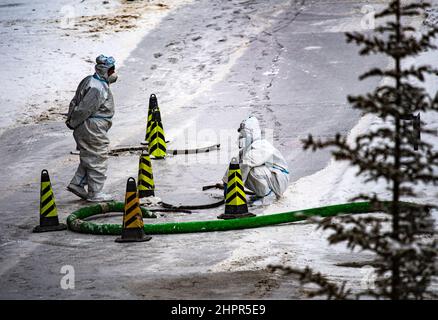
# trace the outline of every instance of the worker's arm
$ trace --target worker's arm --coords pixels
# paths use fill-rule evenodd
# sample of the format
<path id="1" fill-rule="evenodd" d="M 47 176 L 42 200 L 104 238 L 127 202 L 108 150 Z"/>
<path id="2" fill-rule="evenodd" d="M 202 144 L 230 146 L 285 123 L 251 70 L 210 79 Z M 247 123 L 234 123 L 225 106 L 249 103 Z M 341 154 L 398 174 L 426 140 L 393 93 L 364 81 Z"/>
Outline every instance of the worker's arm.
<path id="1" fill-rule="evenodd" d="M 258 140 L 252 144 L 249 148 L 243 151 L 240 155 L 240 167 L 242 175 L 242 179 L 245 184 L 249 173 L 252 168 L 262 166 L 269 162 L 272 162 L 273 156 L 273 149 L 270 144 L 263 140 Z"/>
<path id="2" fill-rule="evenodd" d="M 257 167 L 265 164 L 268 162 L 272 162 L 273 154 L 271 149 L 267 148 L 251 148 L 250 150 L 245 153 L 244 154 L 241 159 L 242 159 L 242 165 L 246 165 L 250 167 Z"/>
<path id="3" fill-rule="evenodd" d="M 94 113 L 97 111 L 100 106 L 104 101 L 104 98 L 101 92 L 97 88 L 91 87 L 76 107 L 72 111 L 68 120 L 67 121 L 67 125 L 71 128 L 76 128 Z"/>

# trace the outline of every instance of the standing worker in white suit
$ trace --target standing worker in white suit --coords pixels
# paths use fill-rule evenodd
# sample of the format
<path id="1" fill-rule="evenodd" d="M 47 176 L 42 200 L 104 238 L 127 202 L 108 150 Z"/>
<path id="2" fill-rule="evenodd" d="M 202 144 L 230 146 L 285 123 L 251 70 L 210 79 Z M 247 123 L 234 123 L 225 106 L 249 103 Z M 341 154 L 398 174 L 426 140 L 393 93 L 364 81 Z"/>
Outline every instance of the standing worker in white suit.
<path id="1" fill-rule="evenodd" d="M 272 203 L 275 198 L 281 198 L 289 183 L 289 173 L 287 163 L 281 153 L 270 143 L 266 139 L 262 139 L 260 126 L 257 117 L 250 116 L 240 124 L 239 133 L 239 162 L 241 170 L 243 183 L 247 188 L 256 194 L 251 199 L 253 205 L 267 205 Z M 223 180 L 226 185 L 228 174 L 226 174 Z"/>
<path id="2" fill-rule="evenodd" d="M 70 104 L 66 125 L 73 131 L 73 135 L 80 153 L 80 163 L 76 172 L 67 189 L 79 197 L 91 202 L 98 202 L 111 201 L 112 197 L 102 192 L 106 177 L 109 141 L 107 134 L 112 125 L 112 118 L 114 115 L 114 103 L 113 96 L 110 89 L 110 84 L 117 80 L 117 75 L 115 72 L 115 62 L 114 58 L 101 55 L 96 58 L 95 73 L 85 78 L 80 82 L 75 95 Z M 88 185 L 88 191 L 84 188 Z"/>

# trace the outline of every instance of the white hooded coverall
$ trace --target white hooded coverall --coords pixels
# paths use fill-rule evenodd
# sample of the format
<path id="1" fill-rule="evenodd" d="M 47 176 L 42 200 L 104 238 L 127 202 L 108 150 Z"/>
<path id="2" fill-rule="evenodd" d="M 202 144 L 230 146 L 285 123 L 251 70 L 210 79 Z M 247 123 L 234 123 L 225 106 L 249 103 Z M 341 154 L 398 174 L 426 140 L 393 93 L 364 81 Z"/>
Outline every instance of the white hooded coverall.
<path id="1" fill-rule="evenodd" d="M 112 118 L 114 114 L 114 105 L 113 96 L 109 87 L 108 70 L 114 66 L 114 60 L 108 61 L 105 56 L 100 56 L 96 59 L 95 74 L 88 76 L 81 81 L 78 87 L 75 95 L 70 104 L 67 122 L 70 127 L 74 130 L 73 135 L 80 153 L 80 163 L 71 183 L 82 187 L 88 184 L 88 194 L 91 195 L 101 192 L 106 178 L 108 152 L 109 140 L 106 134 L 112 125 Z"/>
<path id="2" fill-rule="evenodd" d="M 239 131 L 239 162 L 243 180 L 245 187 L 254 192 L 257 197 L 265 197 L 273 193 L 278 198 L 282 196 L 289 183 L 289 173 L 287 163 L 281 153 L 270 143 L 266 139 L 262 139 L 260 126 L 256 117 L 252 116 L 242 122 Z M 225 183 L 227 180 L 227 174 L 224 178 Z"/>

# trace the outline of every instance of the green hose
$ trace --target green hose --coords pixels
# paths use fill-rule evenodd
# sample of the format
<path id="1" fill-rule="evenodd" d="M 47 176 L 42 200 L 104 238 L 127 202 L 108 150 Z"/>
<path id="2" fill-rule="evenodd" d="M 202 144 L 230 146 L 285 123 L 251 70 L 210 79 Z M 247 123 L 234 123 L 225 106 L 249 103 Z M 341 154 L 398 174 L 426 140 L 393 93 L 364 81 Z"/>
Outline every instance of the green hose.
<path id="1" fill-rule="evenodd" d="M 110 212 L 124 212 L 124 202 L 110 202 L 108 203 L 104 203 L 82 208 L 69 215 L 67 219 L 67 223 L 70 230 L 82 233 L 90 234 L 103 235 L 117 235 L 121 234 L 122 226 L 115 224 L 97 224 L 90 222 L 81 220 L 89 217 Z M 145 208 L 140 206 L 142 213 L 143 218 L 156 218 L 156 215 L 152 213 Z"/>
<path id="2" fill-rule="evenodd" d="M 169 234 L 184 233 L 205 232 L 222 231 L 262 227 L 304 220 L 312 216 L 328 217 L 343 214 L 381 212 L 383 209 L 377 209 L 368 202 L 356 202 L 309 209 L 266 215 L 239 219 L 184 222 L 163 223 L 159 224 L 144 224 L 144 230 L 146 234 Z M 106 212 L 123 212 L 123 208 L 124 204 L 120 202 L 114 202 L 103 205 L 96 205 L 80 209 L 72 213 L 67 219 L 67 223 L 70 230 L 81 233 L 101 235 L 120 235 L 122 230 L 122 225 L 118 224 L 97 224 L 81 220 L 88 217 L 100 214 Z M 151 215 L 144 208 L 143 214 Z M 385 202 L 384 205 L 389 206 L 391 202 Z M 414 205 L 409 203 L 402 203 L 409 206 Z"/>

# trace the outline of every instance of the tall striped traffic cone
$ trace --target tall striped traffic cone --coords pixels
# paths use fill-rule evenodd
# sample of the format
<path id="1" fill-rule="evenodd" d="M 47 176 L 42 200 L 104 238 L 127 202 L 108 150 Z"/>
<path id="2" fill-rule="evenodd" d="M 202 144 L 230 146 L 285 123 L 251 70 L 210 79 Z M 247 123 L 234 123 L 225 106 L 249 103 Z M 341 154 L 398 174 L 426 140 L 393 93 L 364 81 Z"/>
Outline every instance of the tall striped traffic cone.
<path id="1" fill-rule="evenodd" d="M 150 158 L 148 152 L 145 150 L 143 150 L 141 155 L 140 155 L 138 175 L 138 194 L 139 198 L 149 197 L 150 196 L 154 196 L 154 189 L 155 187 L 153 177 L 152 167 Z"/>
<path id="2" fill-rule="evenodd" d="M 148 142 L 150 141 L 150 136 L 152 120 L 152 115 L 155 108 L 158 109 L 158 113 L 159 111 L 158 102 L 155 94 L 151 94 L 149 99 L 149 103 L 148 114 L 146 130 L 145 141 Z"/>
<path id="3" fill-rule="evenodd" d="M 247 204 L 246 195 L 244 189 L 240 167 L 238 162 L 236 158 L 233 158 L 229 166 L 228 175 L 227 189 L 225 199 L 225 213 L 217 217 L 220 219 L 231 219 L 247 217 L 252 217 L 256 214 L 249 213 Z"/>
<path id="4" fill-rule="evenodd" d="M 127 182 L 126 190 L 124 211 L 123 220 L 123 227 L 121 237 L 114 240 L 121 243 L 126 242 L 140 242 L 147 241 L 151 240 L 151 237 L 145 235 L 143 227 L 144 226 L 143 222 L 142 213 L 140 208 L 139 201 L 135 179 L 130 177 Z"/>
<path id="5" fill-rule="evenodd" d="M 67 229 L 67 226 L 64 224 L 60 224 L 58 218 L 54 195 L 51 185 L 49 176 L 48 171 L 44 169 L 41 173 L 40 205 L 40 225 L 36 226 L 32 231 L 38 233 L 52 231 L 59 231 Z"/>
<path id="6" fill-rule="evenodd" d="M 166 145 L 163 127 L 162 125 L 160 113 L 157 107 L 152 112 L 151 134 L 150 134 L 148 147 L 150 155 L 157 159 L 164 159 L 166 155 Z"/>

